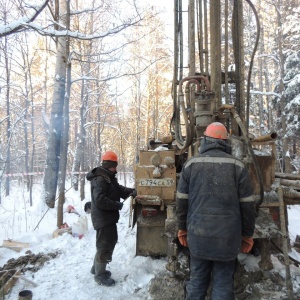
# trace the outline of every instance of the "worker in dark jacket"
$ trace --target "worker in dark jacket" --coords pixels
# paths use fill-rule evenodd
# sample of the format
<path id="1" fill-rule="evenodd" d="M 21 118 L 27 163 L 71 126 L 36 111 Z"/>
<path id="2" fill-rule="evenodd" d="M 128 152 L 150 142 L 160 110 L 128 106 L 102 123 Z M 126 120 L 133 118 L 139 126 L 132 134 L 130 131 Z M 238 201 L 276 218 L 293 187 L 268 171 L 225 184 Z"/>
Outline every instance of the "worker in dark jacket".
<path id="1" fill-rule="evenodd" d="M 243 162 L 231 155 L 231 148 L 227 142 L 228 135 L 225 126 L 215 121 L 207 127 L 200 149 L 200 154 L 192 158 L 185 163 L 177 188 L 177 214 L 179 230 L 178 237 L 181 244 L 190 248 L 190 278 L 186 286 L 186 300 L 204 300 L 206 296 L 209 285 L 211 285 L 211 299 L 234 300 L 233 283 L 236 259 L 239 252 L 249 253 L 253 245 L 253 238 L 255 223 L 255 205 L 253 191 L 248 171 Z"/>
<path id="2" fill-rule="evenodd" d="M 86 178 L 91 182 L 91 217 L 94 229 L 96 230 L 96 245 L 97 251 L 94 260 L 94 264 L 91 271 L 94 275 L 95 280 L 99 285 L 111 286 L 115 284 L 115 280 L 111 279 L 111 272 L 105 269 L 107 265 L 112 259 L 113 251 L 118 239 L 117 227 L 117 223 L 119 219 L 119 210 L 121 210 L 123 206 L 123 202 L 120 202 L 120 198 L 126 199 L 130 194 L 134 193 L 135 190 L 131 188 L 127 188 L 119 184 L 116 177 L 118 160 L 117 154 L 112 151 L 107 151 L 102 156 L 102 163 L 100 167 L 95 168 L 87 174 Z"/>

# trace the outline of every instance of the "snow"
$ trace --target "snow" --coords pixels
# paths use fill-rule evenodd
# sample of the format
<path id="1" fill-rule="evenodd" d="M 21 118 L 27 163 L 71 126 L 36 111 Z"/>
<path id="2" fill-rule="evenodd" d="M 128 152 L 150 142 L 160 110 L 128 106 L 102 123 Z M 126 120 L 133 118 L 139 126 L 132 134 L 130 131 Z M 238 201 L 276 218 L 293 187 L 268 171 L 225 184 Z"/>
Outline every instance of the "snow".
<path id="1" fill-rule="evenodd" d="M 112 276 L 116 281 L 116 285 L 112 287 L 99 286 L 94 280 L 90 272 L 95 252 L 95 232 L 92 226 L 90 216 L 84 213 L 84 204 L 90 200 L 89 183 L 85 183 L 86 199 L 81 202 L 79 192 L 69 188 L 70 182 L 66 187 L 66 202 L 64 206 L 64 221 L 70 226 L 79 220 L 78 214 L 67 212 L 67 206 L 71 204 L 80 215 L 88 218 L 88 229 L 82 239 L 76 238 L 70 234 L 66 233 L 56 238 L 51 237 L 56 227 L 56 209 L 50 209 L 43 203 L 42 194 L 42 180 L 34 185 L 33 207 L 29 207 L 29 195 L 22 183 L 12 182 L 11 196 L 2 198 L 2 203 L 0 207 L 0 221 L 2 225 L 0 231 L 2 239 L 11 239 L 16 241 L 30 243 L 30 251 L 35 254 L 42 253 L 46 254 L 57 251 L 61 254 L 48 261 L 35 273 L 27 271 L 23 276 L 38 286 L 34 286 L 23 279 L 19 279 L 6 299 L 17 299 L 19 291 L 26 289 L 33 291 L 33 300 L 52 299 L 78 300 L 93 299 L 110 300 L 133 299 L 151 299 L 147 289 L 150 281 L 157 273 L 165 272 L 166 258 L 154 259 L 135 255 L 136 237 L 136 230 L 128 227 L 129 221 L 129 203 L 128 198 L 124 203 L 118 226 L 119 239 L 114 252 L 112 261 L 107 268 L 112 272 Z M 300 206 L 288 206 L 289 220 L 289 230 L 292 242 L 299 233 L 300 213 Z M 24 249 L 19 253 L 6 248 L 0 248 L 0 266 L 4 265 L 9 259 L 23 256 L 28 249 Z M 240 254 L 239 259 L 249 271 L 257 271 L 259 258 L 251 255 Z M 291 271 L 294 282 L 294 288 L 300 289 L 300 269 L 291 265 Z M 276 270 L 284 277 L 285 273 L 285 266 L 272 256 L 272 261 Z M 289 254 L 300 261 L 300 254 L 294 250 Z M 132 186 L 132 180 L 128 179 L 128 186 Z"/>
<path id="2" fill-rule="evenodd" d="M 135 240 L 136 230 L 128 227 L 129 221 L 129 200 L 125 200 L 118 225 L 119 240 L 114 251 L 112 262 L 107 267 L 112 272 L 112 276 L 116 281 L 116 285 L 112 287 L 99 286 L 94 280 L 90 271 L 96 250 L 95 245 L 96 235 L 91 223 L 90 215 L 84 213 L 84 204 L 90 199 L 89 190 L 89 183 L 86 183 L 86 201 L 80 201 L 79 193 L 71 189 L 66 193 L 66 202 L 64 206 L 72 205 L 81 216 L 88 216 L 88 230 L 82 239 L 75 238 L 70 234 L 66 233 L 56 238 L 51 237 L 56 227 L 56 209 L 49 209 L 42 201 L 41 195 L 42 189 L 40 184 L 34 185 L 34 193 L 33 206 L 29 208 L 28 193 L 15 183 L 11 195 L 2 199 L 2 204 L 0 208 L 0 221 L 3 225 L 0 230 L 2 239 L 11 239 L 15 241 L 30 243 L 30 251 L 35 254 L 59 251 L 60 253 L 57 257 L 47 261 L 43 267 L 35 273 L 27 271 L 24 276 L 35 283 L 36 287 L 20 278 L 6 299 L 17 299 L 19 292 L 24 289 L 30 289 L 33 293 L 33 299 L 56 299 L 74 300 L 93 299 L 111 300 L 126 299 L 149 299 L 147 288 L 149 281 L 160 271 L 165 269 L 166 259 L 153 259 L 149 257 L 135 256 Z M 0 248 L 0 266 L 4 265 L 9 259 L 25 255 L 28 248 L 18 252 L 5 248 Z M 70 226 L 78 220 L 78 215 L 65 212 L 64 221 Z M 34 229 L 40 221 L 38 228 Z"/>
<path id="3" fill-rule="evenodd" d="M 26 5 L 23 9 L 26 11 L 28 8 L 27 15 L 27 16 L 20 17 L 19 19 L 14 20 L 7 24 L 0 24 L 0 36 L 4 35 L 5 34 L 17 30 L 15 29 L 19 29 L 23 26 L 30 23 L 30 21 L 35 19 L 39 13 L 40 10 L 44 7 L 45 7 L 46 0 L 45 0 L 40 3 L 36 5 Z M 7 14 L 10 18 L 15 17 L 15 14 L 11 15 Z M 11 12 L 12 11 L 8 12 L 11 13 Z"/>

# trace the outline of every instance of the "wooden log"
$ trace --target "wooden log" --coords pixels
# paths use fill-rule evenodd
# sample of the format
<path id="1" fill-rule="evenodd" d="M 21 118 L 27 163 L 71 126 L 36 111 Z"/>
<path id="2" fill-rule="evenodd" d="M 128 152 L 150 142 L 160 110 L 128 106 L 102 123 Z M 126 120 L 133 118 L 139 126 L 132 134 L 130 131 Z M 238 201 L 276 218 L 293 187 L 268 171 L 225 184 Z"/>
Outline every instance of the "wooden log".
<path id="1" fill-rule="evenodd" d="M 11 249 L 12 250 L 19 252 L 25 248 L 29 248 L 30 246 L 30 244 L 28 243 L 20 242 L 9 240 L 3 240 L 2 247 Z"/>
<path id="2" fill-rule="evenodd" d="M 294 180 L 284 179 L 280 179 L 280 184 L 285 186 L 289 186 L 295 189 L 300 189 L 300 180 Z"/>
<path id="3" fill-rule="evenodd" d="M 289 179 L 292 180 L 300 180 L 300 175 L 284 173 L 277 173 L 276 171 L 275 176 L 275 178 Z"/>
<path id="4" fill-rule="evenodd" d="M 3 274 L 0 279 L 1 284 L 0 289 L 0 300 L 4 299 L 4 296 L 7 295 L 14 285 L 18 278 L 16 278 L 20 275 L 21 271 L 22 270 L 7 270 L 3 272 Z"/>
<path id="5" fill-rule="evenodd" d="M 290 265 L 288 253 L 288 238 L 289 240 L 285 215 L 285 214 L 284 193 L 281 185 L 278 189 L 280 216 L 281 225 L 282 239 L 283 249 L 285 268 L 286 273 L 285 274 L 286 284 L 288 299 L 290 300 L 294 300 L 293 285 L 291 280 Z"/>
<path id="6" fill-rule="evenodd" d="M 270 250 L 270 246 L 269 239 L 262 239 L 257 243 L 259 243 L 259 247 L 260 251 L 261 259 L 258 264 L 259 264 L 259 266 L 263 271 L 267 271 L 273 269 L 273 264 L 271 259 Z"/>
<path id="7" fill-rule="evenodd" d="M 18 279 L 18 278 L 23 280 L 35 287 L 39 286 L 34 282 L 25 277 L 21 275 L 14 275 L 13 277 Z"/>
<path id="8" fill-rule="evenodd" d="M 56 229 L 53 233 L 52 235 L 55 239 L 56 238 L 59 236 L 64 235 L 62 234 L 67 233 L 71 234 L 72 232 L 72 228 L 70 227 L 66 228 L 64 228 Z"/>
<path id="9" fill-rule="evenodd" d="M 285 198 L 294 199 L 298 199 L 299 201 L 300 197 L 300 192 L 297 191 L 291 188 L 283 188 L 283 195 Z"/>

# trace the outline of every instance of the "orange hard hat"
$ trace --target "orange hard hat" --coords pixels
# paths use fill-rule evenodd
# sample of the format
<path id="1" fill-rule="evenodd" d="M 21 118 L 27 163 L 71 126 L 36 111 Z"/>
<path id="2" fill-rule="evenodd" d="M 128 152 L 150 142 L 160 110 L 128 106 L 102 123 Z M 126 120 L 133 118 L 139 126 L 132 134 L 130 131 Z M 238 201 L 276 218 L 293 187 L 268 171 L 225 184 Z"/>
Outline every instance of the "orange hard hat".
<path id="1" fill-rule="evenodd" d="M 224 140 L 228 139 L 228 133 L 226 128 L 222 123 L 218 122 L 214 122 L 207 126 L 205 133 L 204 131 L 204 134 L 205 136 L 214 138 L 218 139 L 222 139 Z"/>
<path id="2" fill-rule="evenodd" d="M 107 151 L 102 155 L 101 160 L 103 161 L 107 161 L 107 160 L 111 161 L 118 162 L 118 157 L 116 153 L 112 151 Z"/>

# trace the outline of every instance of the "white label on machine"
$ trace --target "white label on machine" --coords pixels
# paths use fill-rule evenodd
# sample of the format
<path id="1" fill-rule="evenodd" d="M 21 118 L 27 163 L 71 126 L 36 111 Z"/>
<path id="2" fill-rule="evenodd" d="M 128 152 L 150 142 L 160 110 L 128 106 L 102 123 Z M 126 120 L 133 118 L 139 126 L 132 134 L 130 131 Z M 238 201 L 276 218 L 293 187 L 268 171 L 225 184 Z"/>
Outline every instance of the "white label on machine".
<path id="1" fill-rule="evenodd" d="M 165 178 L 163 179 L 140 179 L 139 182 L 139 186 L 148 186 L 165 187 L 170 187 L 174 185 L 175 184 L 175 180 L 170 178 Z"/>

